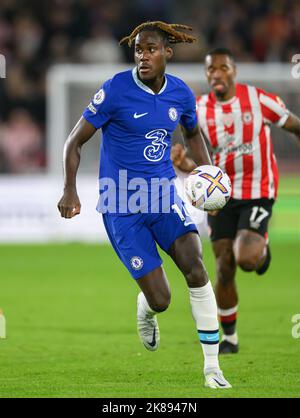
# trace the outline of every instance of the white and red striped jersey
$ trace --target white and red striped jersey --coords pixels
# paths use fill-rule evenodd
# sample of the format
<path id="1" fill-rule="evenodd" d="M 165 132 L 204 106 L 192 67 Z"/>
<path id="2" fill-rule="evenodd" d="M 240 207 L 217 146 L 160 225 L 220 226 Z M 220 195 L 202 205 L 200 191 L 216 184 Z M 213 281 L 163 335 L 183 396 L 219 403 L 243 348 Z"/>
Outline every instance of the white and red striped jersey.
<path id="1" fill-rule="evenodd" d="M 226 102 L 218 102 L 213 92 L 207 95 L 203 95 L 197 98 L 197 109 L 199 124 L 211 144 L 213 153 L 213 163 L 218 166 L 229 175 L 232 183 L 232 197 L 238 199 L 276 198 L 278 183 L 278 170 L 273 148 L 269 124 L 274 123 L 278 126 L 283 126 L 288 118 L 289 113 L 281 99 L 275 95 L 267 93 L 261 89 L 250 85 L 236 84 L 236 96 Z"/>

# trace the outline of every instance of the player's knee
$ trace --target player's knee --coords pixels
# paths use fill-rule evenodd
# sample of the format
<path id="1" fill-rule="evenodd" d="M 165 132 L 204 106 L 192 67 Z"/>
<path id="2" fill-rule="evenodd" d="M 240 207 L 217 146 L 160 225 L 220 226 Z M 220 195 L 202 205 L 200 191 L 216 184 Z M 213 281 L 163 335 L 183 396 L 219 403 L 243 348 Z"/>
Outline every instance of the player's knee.
<path id="1" fill-rule="evenodd" d="M 201 257 L 196 257 L 190 264 L 188 271 L 185 274 L 186 279 L 189 286 L 190 287 L 200 287 L 206 284 L 208 280 L 208 276 L 202 261 Z"/>
<path id="2" fill-rule="evenodd" d="M 235 243 L 234 250 L 235 257 L 237 265 L 243 270 L 247 272 L 254 271 L 257 267 L 262 259 L 263 253 L 265 246 L 265 239 L 256 233 L 251 232 L 241 232 L 237 239 Z"/>
<path id="3" fill-rule="evenodd" d="M 165 294 L 167 295 L 158 295 L 150 301 L 149 306 L 150 304 L 151 309 L 155 311 L 156 312 L 162 312 L 166 310 L 167 310 L 171 300 L 171 295 L 169 294 Z"/>
<path id="4" fill-rule="evenodd" d="M 236 260 L 237 264 L 243 271 L 250 272 L 256 270 L 256 268 L 259 262 L 259 258 L 260 258 L 258 254 L 239 254 Z"/>

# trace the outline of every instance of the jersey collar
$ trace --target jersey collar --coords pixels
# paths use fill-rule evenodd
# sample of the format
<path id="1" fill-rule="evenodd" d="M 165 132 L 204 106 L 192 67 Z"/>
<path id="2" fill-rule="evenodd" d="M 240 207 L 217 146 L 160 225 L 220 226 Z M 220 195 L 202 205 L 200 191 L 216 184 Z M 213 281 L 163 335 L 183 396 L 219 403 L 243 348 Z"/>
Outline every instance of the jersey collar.
<path id="1" fill-rule="evenodd" d="M 157 93 L 155 93 L 138 78 L 137 73 L 137 67 L 135 67 L 132 71 L 132 75 L 135 82 L 137 86 L 146 92 L 150 94 L 154 95 Z M 165 75 L 165 81 L 161 89 L 157 94 L 161 94 L 164 92 L 167 86 L 167 78 Z"/>
<path id="2" fill-rule="evenodd" d="M 221 105 L 225 105 L 232 104 L 237 98 L 237 96 L 235 96 L 230 99 L 226 101 L 220 101 L 216 100 L 216 99 L 215 97 L 216 104 Z"/>

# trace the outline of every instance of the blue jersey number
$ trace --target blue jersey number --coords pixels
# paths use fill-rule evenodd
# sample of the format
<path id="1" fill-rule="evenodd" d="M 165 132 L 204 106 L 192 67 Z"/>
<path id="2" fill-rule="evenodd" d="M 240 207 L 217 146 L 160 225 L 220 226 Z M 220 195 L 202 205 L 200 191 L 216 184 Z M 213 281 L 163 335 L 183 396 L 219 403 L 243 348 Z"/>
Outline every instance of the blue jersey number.
<path id="1" fill-rule="evenodd" d="M 147 146 L 144 150 L 144 157 L 148 160 L 154 162 L 160 161 L 163 157 L 166 149 L 168 145 L 164 140 L 164 139 L 167 135 L 167 131 L 163 129 L 158 129 L 151 131 L 145 135 L 146 138 L 152 140 L 152 144 Z"/>

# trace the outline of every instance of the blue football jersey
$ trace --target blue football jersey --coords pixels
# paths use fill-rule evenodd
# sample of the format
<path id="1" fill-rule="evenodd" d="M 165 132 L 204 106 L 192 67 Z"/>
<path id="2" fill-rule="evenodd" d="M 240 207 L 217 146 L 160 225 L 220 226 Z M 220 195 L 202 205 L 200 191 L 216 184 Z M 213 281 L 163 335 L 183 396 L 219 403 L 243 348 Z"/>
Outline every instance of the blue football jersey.
<path id="1" fill-rule="evenodd" d="M 137 68 L 134 69 L 116 74 L 113 78 L 103 84 L 83 113 L 83 117 L 97 129 L 102 128 L 103 138 L 100 153 L 100 166 L 99 179 L 108 178 L 115 182 L 117 190 L 127 186 L 131 179 L 142 178 L 149 184 L 153 178 L 160 179 L 164 178 L 169 179 L 175 178 L 175 174 L 170 157 L 172 134 L 179 123 L 188 130 L 193 129 L 197 124 L 195 96 L 191 90 L 181 79 L 165 73 L 165 83 L 157 95 L 137 78 Z"/>

